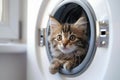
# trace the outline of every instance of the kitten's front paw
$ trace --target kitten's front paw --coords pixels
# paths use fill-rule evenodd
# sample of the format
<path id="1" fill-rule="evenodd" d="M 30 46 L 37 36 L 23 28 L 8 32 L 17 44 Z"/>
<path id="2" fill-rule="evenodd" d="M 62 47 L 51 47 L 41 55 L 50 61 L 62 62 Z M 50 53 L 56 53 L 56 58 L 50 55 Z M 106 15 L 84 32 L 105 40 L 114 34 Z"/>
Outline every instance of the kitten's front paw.
<path id="1" fill-rule="evenodd" d="M 56 61 L 55 61 L 50 65 L 49 69 L 51 74 L 54 74 L 58 72 L 60 67 L 60 63 Z"/>
<path id="2" fill-rule="evenodd" d="M 59 70 L 59 69 L 56 65 L 52 64 L 51 64 L 49 68 L 50 73 L 53 74 L 57 73 Z"/>
<path id="3" fill-rule="evenodd" d="M 66 62 L 63 66 L 64 69 L 68 71 L 70 71 L 72 68 L 72 64 L 70 62 Z"/>

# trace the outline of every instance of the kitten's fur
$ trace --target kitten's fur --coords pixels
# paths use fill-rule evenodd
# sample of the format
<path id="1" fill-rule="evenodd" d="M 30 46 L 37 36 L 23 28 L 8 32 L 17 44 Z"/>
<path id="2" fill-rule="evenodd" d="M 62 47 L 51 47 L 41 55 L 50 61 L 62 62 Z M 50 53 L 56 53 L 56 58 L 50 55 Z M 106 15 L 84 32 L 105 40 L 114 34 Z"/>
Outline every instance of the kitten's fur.
<path id="1" fill-rule="evenodd" d="M 86 33 L 87 25 L 87 21 L 85 17 L 81 17 L 73 24 L 67 24 L 69 23 L 62 24 L 55 19 L 54 17 L 50 16 L 49 25 L 50 23 L 50 34 L 49 39 L 51 51 L 51 56 L 52 54 L 53 59 L 49 68 L 50 72 L 53 74 L 57 73 L 61 67 L 62 68 L 63 68 L 70 71 L 72 69 L 80 64 L 84 58 L 86 54 L 87 48 L 87 37 Z"/>

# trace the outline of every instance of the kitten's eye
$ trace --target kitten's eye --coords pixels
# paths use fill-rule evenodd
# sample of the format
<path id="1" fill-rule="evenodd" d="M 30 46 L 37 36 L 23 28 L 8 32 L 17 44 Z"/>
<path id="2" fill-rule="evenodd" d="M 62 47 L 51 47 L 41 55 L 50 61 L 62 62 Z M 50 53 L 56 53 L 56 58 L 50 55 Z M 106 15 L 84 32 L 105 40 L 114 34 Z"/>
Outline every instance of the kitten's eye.
<path id="1" fill-rule="evenodd" d="M 73 41 L 77 38 L 76 37 L 75 35 L 71 35 L 69 39 L 72 41 Z"/>
<path id="2" fill-rule="evenodd" d="M 62 40 L 62 36 L 60 35 L 58 35 L 57 38 L 58 41 Z"/>

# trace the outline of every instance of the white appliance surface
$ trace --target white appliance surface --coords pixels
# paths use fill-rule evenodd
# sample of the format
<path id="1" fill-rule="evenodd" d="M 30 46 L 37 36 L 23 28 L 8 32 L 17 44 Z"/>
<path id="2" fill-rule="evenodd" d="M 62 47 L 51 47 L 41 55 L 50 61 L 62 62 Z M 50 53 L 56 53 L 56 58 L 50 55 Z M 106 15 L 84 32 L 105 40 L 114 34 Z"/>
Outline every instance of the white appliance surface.
<path id="1" fill-rule="evenodd" d="M 37 44 L 39 35 L 37 33 L 38 29 L 41 28 L 45 28 L 47 25 L 48 20 L 49 16 L 53 10 L 62 0 L 28 0 L 28 14 L 27 18 L 28 22 L 27 24 L 28 28 L 27 36 L 28 34 L 27 41 L 27 52 L 28 50 L 27 57 L 28 55 L 27 60 L 28 61 L 27 68 L 27 80 L 119 80 L 120 78 L 119 73 L 120 75 L 120 69 L 119 71 L 120 66 L 120 62 L 119 64 L 120 58 L 119 59 L 120 53 L 120 49 L 119 45 L 120 37 L 119 38 L 120 30 L 120 18 L 119 13 L 120 15 L 120 8 L 119 10 L 120 4 L 119 6 L 120 0 L 87 0 L 92 7 L 95 13 L 95 15 L 98 21 L 107 19 L 109 22 L 109 44 L 107 48 L 97 48 L 94 58 L 90 65 L 86 71 L 80 75 L 76 77 L 67 77 L 63 75 L 57 74 L 53 75 L 49 73 L 49 64 L 50 64 L 48 59 L 45 47 L 39 47 L 38 42 Z M 74 1 L 72 0 L 63 0 L 66 1 Z M 74 0 L 76 2 L 80 0 Z M 39 16 L 38 14 L 39 12 Z"/>

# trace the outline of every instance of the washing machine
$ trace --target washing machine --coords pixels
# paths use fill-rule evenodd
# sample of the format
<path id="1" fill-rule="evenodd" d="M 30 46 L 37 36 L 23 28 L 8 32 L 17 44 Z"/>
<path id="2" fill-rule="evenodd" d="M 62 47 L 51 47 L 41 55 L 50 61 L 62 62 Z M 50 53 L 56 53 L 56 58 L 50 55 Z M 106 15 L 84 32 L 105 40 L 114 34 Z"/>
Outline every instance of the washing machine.
<path id="1" fill-rule="evenodd" d="M 119 71 L 120 65 L 120 61 L 119 63 L 120 57 L 120 49 L 119 45 L 120 37 L 119 38 L 120 30 L 120 15 L 119 17 L 120 12 L 119 5 L 120 1 L 118 0 L 33 0 L 29 0 L 28 3 L 28 12 L 27 21 L 28 19 L 27 27 L 28 31 L 27 32 L 27 80 L 119 80 L 120 78 L 119 73 L 120 75 L 120 69 Z M 54 74 L 50 74 L 49 69 L 50 63 L 52 59 L 50 47 L 50 42 L 49 44 L 48 38 L 50 33 L 50 29 L 49 20 L 50 15 L 54 17 L 59 21 L 64 22 L 73 23 L 81 16 L 82 12 L 84 12 L 87 19 L 88 25 L 87 29 L 88 35 L 88 43 L 89 45 L 87 50 L 86 55 L 82 62 L 78 66 L 74 68 L 70 71 L 65 71 L 67 70 L 61 69 L 58 73 Z"/>

